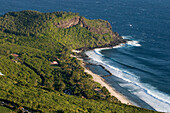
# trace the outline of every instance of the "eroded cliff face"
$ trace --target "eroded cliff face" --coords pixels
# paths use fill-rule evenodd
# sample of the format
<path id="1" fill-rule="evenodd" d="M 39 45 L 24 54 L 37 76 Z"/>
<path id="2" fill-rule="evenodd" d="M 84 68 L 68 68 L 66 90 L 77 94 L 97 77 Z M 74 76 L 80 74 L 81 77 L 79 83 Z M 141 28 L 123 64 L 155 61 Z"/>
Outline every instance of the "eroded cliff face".
<path id="1" fill-rule="evenodd" d="M 76 17 L 74 17 L 71 19 L 63 21 L 63 20 L 58 23 L 54 23 L 55 26 L 59 28 L 69 28 L 76 25 L 80 24 L 80 26 L 85 28 L 89 30 L 91 32 L 93 32 L 97 34 L 104 34 L 108 33 L 111 34 L 114 39 L 117 39 L 114 41 L 123 42 L 124 42 L 123 38 L 120 36 L 119 35 L 117 32 L 112 32 L 112 27 L 110 23 L 106 21 L 103 21 L 102 25 L 99 25 L 94 27 L 93 25 L 87 24 L 86 20 L 82 17 L 78 16 Z"/>
<path id="2" fill-rule="evenodd" d="M 99 27 L 95 28 L 97 27 L 93 27 L 89 25 L 88 25 L 84 19 L 79 17 L 78 15 L 77 17 L 75 17 L 69 20 L 65 21 L 61 21 L 58 23 L 54 23 L 55 26 L 59 28 L 68 28 L 73 26 L 79 24 L 82 26 L 80 27 L 84 27 L 88 29 L 88 30 L 97 34 L 99 34 L 112 33 L 112 28 L 109 22 L 108 21 L 105 25 L 105 27 Z"/>
<path id="3" fill-rule="evenodd" d="M 68 28 L 73 26 L 79 24 L 79 21 L 80 17 L 78 16 L 79 17 L 75 17 L 69 20 L 65 21 L 61 21 L 58 23 L 54 23 L 55 26 L 59 28 Z"/>

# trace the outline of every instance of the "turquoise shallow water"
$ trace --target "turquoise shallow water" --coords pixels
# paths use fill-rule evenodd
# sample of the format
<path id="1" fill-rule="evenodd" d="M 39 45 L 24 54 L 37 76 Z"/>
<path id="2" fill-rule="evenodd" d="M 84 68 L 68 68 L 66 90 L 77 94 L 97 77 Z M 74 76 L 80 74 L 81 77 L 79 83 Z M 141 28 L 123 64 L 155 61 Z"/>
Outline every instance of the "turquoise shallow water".
<path id="1" fill-rule="evenodd" d="M 98 60 L 95 62 L 103 63 L 108 69 L 114 75 L 125 82 L 119 83 L 120 86 L 139 98 L 154 108 L 159 111 L 170 111 L 170 49 L 169 51 L 170 45 L 170 0 L 105 0 L 85 0 L 87 1 L 79 0 L 37 0 L 0 0 L 0 14 L 2 15 L 10 11 L 35 10 L 43 12 L 66 11 L 78 12 L 83 16 L 90 19 L 102 19 L 107 20 L 111 23 L 113 27 L 113 31 L 115 31 L 126 38 L 134 40 L 128 44 L 121 47 L 108 50 L 98 51 L 94 51 L 93 60 Z M 112 82 L 113 79 L 109 78 L 109 82 Z"/>

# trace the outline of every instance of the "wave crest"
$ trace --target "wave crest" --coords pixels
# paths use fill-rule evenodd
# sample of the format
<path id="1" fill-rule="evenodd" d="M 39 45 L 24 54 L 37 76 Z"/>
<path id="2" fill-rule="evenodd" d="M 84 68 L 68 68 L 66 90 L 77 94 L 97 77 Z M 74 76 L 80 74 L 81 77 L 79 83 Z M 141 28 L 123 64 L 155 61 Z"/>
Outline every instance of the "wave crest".
<path id="1" fill-rule="evenodd" d="M 115 76 L 120 78 L 125 81 L 127 82 L 125 83 L 120 84 L 120 86 L 127 88 L 133 94 L 137 96 L 144 101 L 154 108 L 158 111 L 161 111 L 166 112 L 170 111 L 170 97 L 166 94 L 163 93 L 159 91 L 154 87 L 146 83 L 142 83 L 140 80 L 140 78 L 131 72 L 116 67 L 108 64 L 104 56 L 99 52 L 104 49 L 96 49 L 93 51 L 87 51 L 86 54 L 87 55 L 94 61 L 98 62 L 99 64 L 103 66 Z M 130 86 L 130 90 L 129 88 Z"/>
<path id="2" fill-rule="evenodd" d="M 142 45 L 138 43 L 140 42 L 138 41 L 127 41 L 127 44 L 133 46 L 137 46 L 137 47 Z"/>

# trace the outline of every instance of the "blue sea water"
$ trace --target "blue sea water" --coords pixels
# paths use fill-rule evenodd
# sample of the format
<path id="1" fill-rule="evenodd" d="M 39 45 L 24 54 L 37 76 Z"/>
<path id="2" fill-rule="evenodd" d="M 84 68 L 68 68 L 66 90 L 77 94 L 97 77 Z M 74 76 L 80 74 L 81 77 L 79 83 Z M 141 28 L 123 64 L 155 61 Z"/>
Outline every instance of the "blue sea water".
<path id="1" fill-rule="evenodd" d="M 87 18 L 92 19 L 102 19 L 107 20 L 112 24 L 113 30 L 126 38 L 133 40 L 127 44 L 117 48 L 102 50 L 96 50 L 89 53 L 93 56 L 89 56 L 97 62 L 103 65 L 116 77 L 122 80 L 119 84 L 120 86 L 128 91 L 132 94 L 136 96 L 144 102 L 151 106 L 154 110 L 161 111 L 170 112 L 170 47 L 170 0 L 0 0 L 0 16 L 10 11 L 35 10 L 43 12 L 66 11 L 77 12 L 81 15 Z M 112 82 L 112 78 L 107 81 L 110 83 Z"/>

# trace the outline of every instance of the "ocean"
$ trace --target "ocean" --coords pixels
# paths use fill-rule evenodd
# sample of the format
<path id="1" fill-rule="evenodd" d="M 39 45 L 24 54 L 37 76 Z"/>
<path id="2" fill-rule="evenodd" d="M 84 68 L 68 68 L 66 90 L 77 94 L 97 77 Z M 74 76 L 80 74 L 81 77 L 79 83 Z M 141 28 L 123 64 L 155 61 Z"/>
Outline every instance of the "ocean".
<path id="1" fill-rule="evenodd" d="M 170 112 L 170 46 L 170 0 L 84 0 L 19 0 L 0 0 L 0 16 L 10 11 L 33 10 L 44 12 L 65 11 L 78 12 L 82 16 L 84 16 L 89 19 L 101 19 L 109 21 L 111 24 L 114 32 L 118 32 L 122 36 L 127 39 L 131 39 L 127 44 L 123 44 L 115 47 L 111 49 L 95 49 L 94 51 L 90 51 L 86 52 L 94 63 L 102 65 L 111 72 L 113 76 L 105 77 L 106 81 L 115 87 L 120 85 L 120 88 L 116 89 L 123 93 L 130 95 L 129 99 L 131 99 L 135 105 L 159 111 Z"/>

